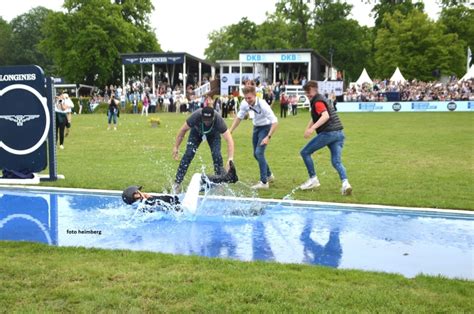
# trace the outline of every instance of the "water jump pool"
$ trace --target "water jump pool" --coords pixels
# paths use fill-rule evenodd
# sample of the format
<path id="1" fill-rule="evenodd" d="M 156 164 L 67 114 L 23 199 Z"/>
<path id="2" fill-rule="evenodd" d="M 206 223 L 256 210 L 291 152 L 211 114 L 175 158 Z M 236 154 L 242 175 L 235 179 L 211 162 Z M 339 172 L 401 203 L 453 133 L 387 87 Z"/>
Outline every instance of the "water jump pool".
<path id="1" fill-rule="evenodd" d="M 147 213 L 137 211 L 135 207 L 123 204 L 118 192 L 53 189 L 0 187 L 0 240 L 31 241 L 47 243 L 51 245 L 94 247 L 99 248 L 141 250 L 177 254 L 227 258 L 248 261 L 260 260 L 287 263 L 315 264 L 346 269 L 358 269 L 400 273 L 409 278 L 421 273 L 456 278 L 474 279 L 474 214 L 469 212 L 424 210 L 370 206 L 352 206 L 337 204 L 224 197 L 205 197 L 200 199 L 196 214 L 155 212 Z"/>

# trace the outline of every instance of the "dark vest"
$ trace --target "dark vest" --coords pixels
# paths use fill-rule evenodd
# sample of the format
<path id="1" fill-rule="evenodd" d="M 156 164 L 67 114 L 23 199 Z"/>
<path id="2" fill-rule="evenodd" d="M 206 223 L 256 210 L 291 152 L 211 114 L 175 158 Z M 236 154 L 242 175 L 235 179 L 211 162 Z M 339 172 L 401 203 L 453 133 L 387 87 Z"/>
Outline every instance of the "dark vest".
<path id="1" fill-rule="evenodd" d="M 333 105 L 329 104 L 326 98 L 325 98 L 319 93 L 311 99 L 311 116 L 314 124 L 318 121 L 320 117 L 315 113 L 316 102 L 320 101 L 324 103 L 328 112 L 329 116 L 329 120 L 324 124 L 315 130 L 317 133 L 324 132 L 328 132 L 342 130 L 343 128 L 342 124 Z"/>

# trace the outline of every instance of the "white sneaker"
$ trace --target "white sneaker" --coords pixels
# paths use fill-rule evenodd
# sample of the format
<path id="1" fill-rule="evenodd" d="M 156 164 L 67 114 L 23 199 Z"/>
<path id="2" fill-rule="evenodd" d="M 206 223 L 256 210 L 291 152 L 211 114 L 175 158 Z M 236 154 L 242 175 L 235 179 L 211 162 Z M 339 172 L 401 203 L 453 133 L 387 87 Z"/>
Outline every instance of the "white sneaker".
<path id="1" fill-rule="evenodd" d="M 307 190 L 319 187 L 320 185 L 320 183 L 317 177 L 315 176 L 311 178 L 310 178 L 304 183 L 301 186 L 300 184 L 300 189 L 303 190 Z"/>
<path id="2" fill-rule="evenodd" d="M 62 145 L 59 146 L 60 149 L 64 149 L 64 146 Z"/>
<path id="3" fill-rule="evenodd" d="M 352 187 L 349 182 L 348 180 L 344 180 L 342 184 L 342 186 L 341 191 L 342 195 L 347 196 L 352 194 Z"/>
<path id="4" fill-rule="evenodd" d="M 264 183 L 260 181 L 259 182 L 251 187 L 253 189 L 269 189 L 269 183 L 267 182 L 268 183 Z"/>
<path id="5" fill-rule="evenodd" d="M 267 182 L 269 183 L 274 182 L 275 177 L 274 176 L 272 173 L 271 175 L 267 177 Z"/>

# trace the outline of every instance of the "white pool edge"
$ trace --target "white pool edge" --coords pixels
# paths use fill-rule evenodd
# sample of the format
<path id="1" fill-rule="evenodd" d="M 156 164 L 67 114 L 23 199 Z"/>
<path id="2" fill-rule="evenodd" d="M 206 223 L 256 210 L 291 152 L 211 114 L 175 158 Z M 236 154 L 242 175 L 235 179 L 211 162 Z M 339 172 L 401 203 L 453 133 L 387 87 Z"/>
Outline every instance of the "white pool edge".
<path id="1" fill-rule="evenodd" d="M 382 210 L 399 210 L 419 212 L 431 212 L 455 214 L 474 215 L 474 211 L 467 210 L 434 208 L 418 207 L 409 207 L 386 205 L 369 204 L 347 203 L 328 202 L 318 201 L 291 200 L 258 198 L 242 197 L 220 196 L 208 196 L 209 198 L 214 199 L 240 200 L 251 201 L 257 201 L 271 203 L 284 203 L 302 205 L 323 205 L 328 206 L 353 207 Z M 81 193 L 86 194 L 99 193 L 109 195 L 121 195 L 123 191 L 113 190 L 92 189 L 76 188 L 64 188 L 58 187 L 36 186 L 12 185 L 4 185 L 0 184 L 0 188 L 22 190 L 29 190 L 45 192 L 51 191 L 52 192 L 58 192 Z M 149 193 L 155 195 L 161 195 L 161 193 Z"/>

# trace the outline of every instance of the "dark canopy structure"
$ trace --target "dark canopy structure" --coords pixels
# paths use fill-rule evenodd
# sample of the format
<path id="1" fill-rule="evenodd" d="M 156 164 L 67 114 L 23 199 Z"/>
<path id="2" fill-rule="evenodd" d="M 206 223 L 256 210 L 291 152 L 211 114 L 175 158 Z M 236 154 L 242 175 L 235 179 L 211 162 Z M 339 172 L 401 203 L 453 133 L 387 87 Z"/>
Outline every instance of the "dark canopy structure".
<path id="1" fill-rule="evenodd" d="M 156 73 L 163 75 L 167 72 L 169 83 L 174 86 L 175 82 L 182 81 L 184 89 L 189 84 L 201 84 L 203 73 L 209 73 L 210 77 L 215 77 L 216 64 L 196 57 L 184 52 L 178 53 L 131 53 L 121 54 L 122 64 L 122 77 L 123 87 L 126 83 L 125 78 L 126 75 L 125 70 L 125 65 L 140 65 L 141 67 L 142 79 L 143 77 L 143 65 L 151 65 L 152 69 L 152 84 L 153 92 L 155 92 L 155 79 Z"/>

